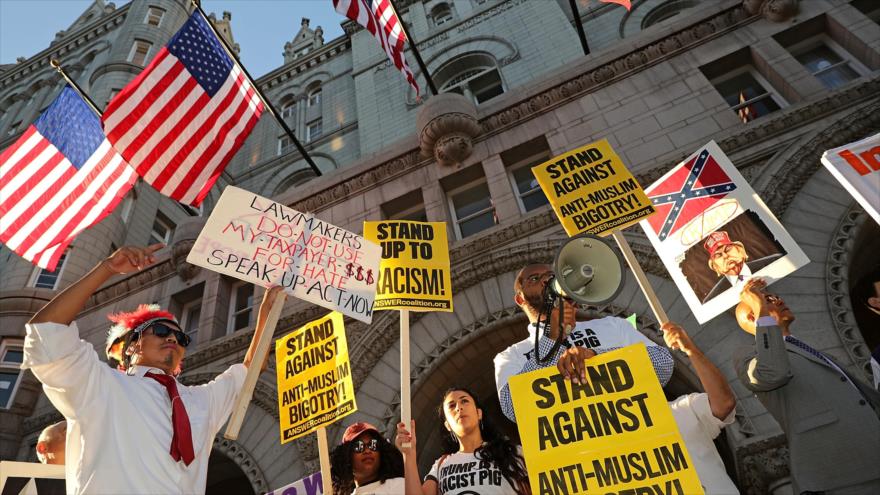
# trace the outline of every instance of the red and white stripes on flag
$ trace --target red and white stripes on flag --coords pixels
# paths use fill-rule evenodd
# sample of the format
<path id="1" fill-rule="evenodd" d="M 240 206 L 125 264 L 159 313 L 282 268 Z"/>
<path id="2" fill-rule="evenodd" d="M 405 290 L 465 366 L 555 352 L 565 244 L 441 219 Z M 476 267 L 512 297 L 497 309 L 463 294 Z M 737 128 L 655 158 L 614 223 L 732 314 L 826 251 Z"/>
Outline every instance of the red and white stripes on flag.
<path id="1" fill-rule="evenodd" d="M 165 195 L 184 203 L 199 205 L 223 170 L 256 124 L 264 108 L 262 103 L 248 79 L 226 53 L 201 13 L 196 11 L 141 74 L 127 85 L 109 104 L 102 118 L 107 138 L 144 180 Z"/>
<path id="2" fill-rule="evenodd" d="M 78 233 L 101 220 L 108 215 L 131 188 L 136 179 L 135 173 L 104 137 L 98 117 L 70 87 L 65 87 L 59 96 L 16 142 L 0 154 L 0 240 L 15 253 L 40 267 L 53 271 L 64 250 Z"/>
<path id="3" fill-rule="evenodd" d="M 340 13 L 362 26 L 375 37 L 389 58 L 404 75 L 418 97 L 420 90 L 411 70 L 407 64 L 404 54 L 404 45 L 407 40 L 400 21 L 389 0 L 333 0 L 334 8 Z"/>

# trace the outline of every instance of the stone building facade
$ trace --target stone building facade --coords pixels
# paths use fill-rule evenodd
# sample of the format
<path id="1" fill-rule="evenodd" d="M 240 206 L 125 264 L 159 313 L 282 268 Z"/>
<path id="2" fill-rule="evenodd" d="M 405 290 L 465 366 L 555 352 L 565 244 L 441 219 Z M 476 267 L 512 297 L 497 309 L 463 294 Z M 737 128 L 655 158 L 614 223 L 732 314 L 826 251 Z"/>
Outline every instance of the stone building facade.
<path id="1" fill-rule="evenodd" d="M 456 312 L 411 314 L 412 401 L 423 468 L 436 457 L 441 432 L 435 411 L 442 391 L 454 383 L 473 389 L 489 413 L 502 421 L 495 390 L 491 356 L 526 335 L 526 319 L 511 300 L 514 273 L 527 261 L 550 260 L 566 234 L 529 178 L 529 165 L 605 137 L 644 186 L 699 147 L 714 138 L 809 256 L 811 263 L 773 286 L 798 316 L 797 333 L 868 381 L 868 350 L 880 344 L 879 326 L 857 325 L 849 290 L 877 263 L 880 229 L 818 162 L 822 151 L 876 133 L 880 127 L 880 5 L 870 0 L 634 0 L 631 13 L 615 5 L 583 1 L 575 17 L 564 0 L 397 0 L 397 4 L 442 95 L 418 100 L 366 31 L 344 21 L 345 35 L 325 42 L 322 30 L 304 19 L 283 48 L 283 64 L 257 81 L 324 172 L 317 179 L 271 118 L 263 118 L 199 210 L 179 205 L 140 183 L 114 214 L 76 238 L 58 275 L 42 273 L 4 248 L 0 255 L 0 365 L 9 390 L 0 406 L 0 457 L 31 461 L 38 431 L 60 418 L 30 372 L 15 372 L 26 320 L 46 301 L 118 246 L 167 240 L 158 263 L 138 273 L 115 278 L 95 294 L 78 320 L 82 337 L 100 347 L 108 326 L 105 314 L 152 300 L 170 308 L 194 336 L 181 381 L 201 384 L 244 356 L 262 290 L 183 262 L 224 184 L 242 187 L 356 232 L 364 220 L 406 218 L 448 222 Z M 98 0 L 44 51 L 19 63 L 0 67 L 0 149 L 10 145 L 60 89 L 61 82 L 46 62 L 57 57 L 100 105 L 137 74 L 187 17 L 187 0 L 137 0 L 118 8 Z M 785 440 L 778 425 L 736 378 L 731 359 L 736 349 L 750 343 L 729 311 L 700 327 L 640 229 L 624 231 L 671 318 L 682 323 L 731 382 L 738 397 L 737 420 L 718 443 L 732 476 L 745 493 L 785 492 L 787 474 Z M 280 445 L 274 374 L 262 374 L 238 441 L 216 440 L 208 486 L 261 493 L 317 470 L 317 445 L 312 437 Z M 346 321 L 359 412 L 328 429 L 332 443 L 351 421 L 366 420 L 391 433 L 399 415 L 398 313 L 378 312 L 371 325 Z M 638 315 L 639 330 L 662 342 L 646 301 L 631 276 L 620 295 L 609 305 L 584 310 L 593 314 Z M 326 310 L 292 299 L 285 305 L 278 336 L 324 314 Z M 700 388 L 685 359 L 678 359 L 670 393 L 678 394 Z M 583 55 L 574 25 L 584 25 L 591 54 Z M 215 20 L 233 43 L 231 15 Z"/>

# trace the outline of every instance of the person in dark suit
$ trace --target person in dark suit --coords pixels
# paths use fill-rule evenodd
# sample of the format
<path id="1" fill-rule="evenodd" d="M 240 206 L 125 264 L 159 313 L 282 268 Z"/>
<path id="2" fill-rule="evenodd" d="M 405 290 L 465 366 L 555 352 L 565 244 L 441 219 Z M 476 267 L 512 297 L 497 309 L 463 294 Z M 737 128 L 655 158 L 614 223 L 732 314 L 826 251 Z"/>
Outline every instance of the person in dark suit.
<path id="1" fill-rule="evenodd" d="M 720 277 L 716 284 L 702 300 L 704 304 L 732 287 L 742 287 L 743 283 L 752 275 L 770 264 L 780 257 L 783 253 L 775 253 L 749 262 L 749 257 L 743 243 L 738 241 L 732 241 L 726 231 L 716 231 L 708 235 L 703 245 L 709 255 L 708 266 Z"/>
<path id="2" fill-rule="evenodd" d="M 790 467 L 794 493 L 855 494 L 880 493 L 880 393 L 848 372 L 829 357 L 793 336 L 789 328 L 796 317 L 780 297 L 765 292 L 766 283 L 760 279 L 753 279 L 745 283 L 736 311 L 737 321 L 743 330 L 755 336 L 755 348 L 735 364 L 740 381 L 752 391 L 780 425 L 787 437 L 790 455 Z"/>

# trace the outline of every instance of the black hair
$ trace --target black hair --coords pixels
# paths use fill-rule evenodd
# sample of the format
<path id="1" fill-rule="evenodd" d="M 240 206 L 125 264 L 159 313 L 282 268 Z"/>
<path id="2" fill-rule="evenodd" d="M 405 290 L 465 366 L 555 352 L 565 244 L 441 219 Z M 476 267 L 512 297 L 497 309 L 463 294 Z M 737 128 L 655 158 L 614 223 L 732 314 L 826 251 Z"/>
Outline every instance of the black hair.
<path id="1" fill-rule="evenodd" d="M 528 484 L 528 475 L 526 471 L 524 459 L 510 439 L 495 428 L 488 416 L 484 414 L 479 426 L 482 438 L 484 443 L 473 453 L 477 459 L 488 462 L 500 470 L 502 475 L 513 488 L 518 495 L 529 495 Z M 449 394 L 456 391 L 465 392 L 473 399 L 476 408 L 482 409 L 475 394 L 466 388 L 456 386 L 448 389 L 442 396 L 440 405 L 437 411 L 441 421 L 442 434 L 440 435 L 444 455 L 448 455 L 458 452 L 460 448 L 459 441 L 452 439 L 455 435 L 446 430 L 444 424 L 446 420 L 443 402 Z"/>
<path id="2" fill-rule="evenodd" d="M 355 439 L 348 442 L 345 442 L 334 448 L 330 455 L 332 490 L 332 495 L 349 495 L 355 490 L 355 484 L 352 459 L 354 454 Z M 402 453 L 386 439 L 374 431 L 367 431 L 369 435 L 378 440 L 379 467 L 376 480 L 384 482 L 392 478 L 400 478 L 404 476 L 404 466 Z"/>

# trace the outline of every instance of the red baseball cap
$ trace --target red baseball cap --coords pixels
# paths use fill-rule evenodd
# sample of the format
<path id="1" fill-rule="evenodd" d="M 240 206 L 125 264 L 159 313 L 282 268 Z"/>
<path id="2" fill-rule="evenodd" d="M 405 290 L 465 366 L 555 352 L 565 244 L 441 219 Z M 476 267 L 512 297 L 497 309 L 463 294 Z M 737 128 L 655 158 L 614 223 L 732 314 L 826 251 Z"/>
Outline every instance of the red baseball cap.
<path id="1" fill-rule="evenodd" d="M 708 252 L 710 259 L 716 250 L 721 247 L 726 245 L 735 244 L 742 245 L 742 243 L 731 241 L 727 232 L 725 231 L 715 231 L 708 235 L 704 244 L 704 249 Z"/>
<path id="2" fill-rule="evenodd" d="M 365 422 L 358 422 L 349 426 L 345 431 L 342 439 L 342 443 L 346 443 L 352 441 L 365 432 L 372 431 L 381 437 L 381 435 L 375 426 Z"/>

